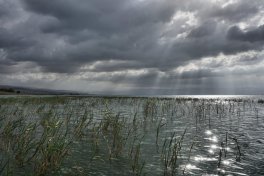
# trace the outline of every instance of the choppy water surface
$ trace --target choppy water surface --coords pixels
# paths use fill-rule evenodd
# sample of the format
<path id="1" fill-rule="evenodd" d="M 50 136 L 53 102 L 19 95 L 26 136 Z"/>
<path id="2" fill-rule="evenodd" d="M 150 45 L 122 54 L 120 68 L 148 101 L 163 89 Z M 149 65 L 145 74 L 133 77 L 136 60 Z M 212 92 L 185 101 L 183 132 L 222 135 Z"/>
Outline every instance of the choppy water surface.
<path id="1" fill-rule="evenodd" d="M 68 135 L 71 141 L 69 153 L 56 172 L 59 175 L 202 175 L 206 176 L 227 175 L 264 175 L 264 105 L 259 96 L 231 97 L 205 97 L 201 96 L 197 97 L 189 96 L 187 97 L 175 97 L 135 98 L 109 97 L 105 98 L 95 97 L 63 97 L 59 99 L 46 97 L 42 98 L 10 97 L 1 97 L 0 113 L 6 117 L 17 111 L 21 111 L 20 115 L 26 116 L 27 121 L 39 121 L 49 113 L 61 120 L 69 118 L 70 122 L 69 133 L 73 131 L 84 115 L 89 116 L 90 122 L 82 130 L 82 135 L 77 138 L 73 135 Z M 25 168 L 17 168 L 14 163 L 14 170 L 21 175 L 25 174 L 25 170 L 30 170 L 31 166 Z M 40 126 L 36 133 L 41 133 L 42 130 Z"/>

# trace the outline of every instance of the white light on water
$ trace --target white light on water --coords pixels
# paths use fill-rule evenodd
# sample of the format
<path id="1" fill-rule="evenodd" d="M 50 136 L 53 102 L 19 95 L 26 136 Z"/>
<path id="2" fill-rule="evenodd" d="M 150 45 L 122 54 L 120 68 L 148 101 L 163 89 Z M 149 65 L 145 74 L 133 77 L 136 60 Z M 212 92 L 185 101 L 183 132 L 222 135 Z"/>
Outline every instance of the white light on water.
<path id="1" fill-rule="evenodd" d="M 211 149 L 207 151 L 211 154 L 214 154 L 214 151 Z"/>
<path id="2" fill-rule="evenodd" d="M 212 136 L 214 137 L 206 138 L 204 138 L 209 140 L 216 143 L 217 141 L 218 143 L 218 140 L 216 136 Z"/>
<path id="3" fill-rule="evenodd" d="M 220 148 L 218 146 L 213 144 L 212 146 L 211 144 L 211 149 L 215 149 Z"/>
<path id="4" fill-rule="evenodd" d="M 195 159 L 193 160 L 198 161 L 217 161 L 217 159 L 215 158 L 211 158 L 199 156 L 197 156 L 193 158 Z"/>
<path id="5" fill-rule="evenodd" d="M 227 147 L 224 149 L 227 151 L 231 151 L 231 148 Z"/>
<path id="6" fill-rule="evenodd" d="M 194 165 L 190 164 L 187 164 L 186 167 L 187 170 L 201 170 L 199 168 Z"/>
<path id="7" fill-rule="evenodd" d="M 230 161 L 226 160 L 224 160 L 223 163 L 225 165 L 230 165 Z"/>
<path id="8" fill-rule="evenodd" d="M 212 136 L 214 137 L 210 138 L 211 141 L 215 142 L 219 141 L 218 140 L 216 136 Z"/>
<path id="9" fill-rule="evenodd" d="M 212 131 L 208 130 L 205 132 L 207 135 L 212 135 Z"/>
<path id="10" fill-rule="evenodd" d="M 218 171 L 224 174 L 226 171 L 223 169 L 218 168 L 217 171 Z"/>

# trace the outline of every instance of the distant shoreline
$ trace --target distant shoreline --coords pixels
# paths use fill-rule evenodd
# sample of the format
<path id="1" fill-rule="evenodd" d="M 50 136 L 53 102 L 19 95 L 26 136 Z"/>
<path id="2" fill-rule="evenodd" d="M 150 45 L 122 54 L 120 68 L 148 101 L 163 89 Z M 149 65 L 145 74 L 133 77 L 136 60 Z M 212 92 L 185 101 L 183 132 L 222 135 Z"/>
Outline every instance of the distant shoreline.
<path id="1" fill-rule="evenodd" d="M 17 91 L 12 92 L 14 91 L 11 92 L 7 90 L 0 90 L 0 95 L 20 95 L 20 92 L 15 92 Z"/>

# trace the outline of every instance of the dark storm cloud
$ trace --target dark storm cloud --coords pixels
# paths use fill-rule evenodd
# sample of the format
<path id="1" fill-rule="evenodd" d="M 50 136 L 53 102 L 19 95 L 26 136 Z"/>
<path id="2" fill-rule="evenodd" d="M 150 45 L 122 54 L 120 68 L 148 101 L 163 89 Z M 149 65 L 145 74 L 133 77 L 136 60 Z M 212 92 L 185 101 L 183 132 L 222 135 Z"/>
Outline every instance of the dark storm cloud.
<path id="1" fill-rule="evenodd" d="M 151 0 L 145 1 L 125 1 L 121 0 L 101 1 L 96 0 L 86 1 L 57 0 L 51 1 L 41 0 L 37 1 L 33 0 L 23 0 L 21 6 L 25 10 L 24 13 L 30 16 L 29 20 L 19 25 L 20 31 L 12 29 L 9 32 L 12 36 L 3 30 L 0 32 L 2 37 L 1 46 L 6 48 L 9 58 L 15 61 L 32 61 L 43 67 L 43 71 L 50 72 L 76 72 L 81 65 L 86 64 L 91 64 L 99 60 L 103 61 L 107 61 L 111 59 L 141 62 L 141 65 L 135 63 L 134 68 L 153 67 L 165 70 L 176 67 L 189 60 L 202 58 L 200 57 L 213 56 L 222 53 L 232 54 L 237 52 L 255 49 L 260 49 L 257 45 L 234 41 L 224 40 L 228 24 L 221 27 L 218 23 L 217 19 L 221 17 L 223 18 L 232 16 L 233 20 L 240 20 L 256 13 L 258 8 L 255 3 L 247 3 L 244 1 L 229 5 L 224 8 L 201 1 L 186 2 L 166 0 L 166 1 Z M 167 34 L 163 32 L 167 28 L 173 17 L 178 12 L 193 12 L 198 14 L 197 18 L 202 17 L 201 24 L 198 20 L 198 27 L 191 23 L 185 32 L 189 33 L 187 38 L 175 39 L 169 42 L 159 43 L 162 37 L 166 41 L 185 31 L 179 30 L 180 26 L 171 27 L 171 33 Z M 35 25 L 30 35 L 26 31 L 29 25 Z M 125 68 L 125 64 L 121 65 L 116 65 L 116 69 Z M 205 9 L 207 4 L 214 9 Z M 25 46 L 32 44 L 32 40 L 35 42 L 33 46 Z M 235 14 L 240 14 L 239 17 L 234 17 Z M 184 21 L 177 25 L 184 25 Z M 15 46 L 21 47 L 13 50 Z M 246 12 L 242 16 L 242 11 Z M 132 66 L 127 66 L 127 68 L 132 68 Z M 215 15 L 215 19 L 211 18 Z"/>
<path id="2" fill-rule="evenodd" d="M 217 36 L 212 36 L 200 38 L 194 38 L 186 39 L 182 41 L 175 43 L 172 49 L 172 53 L 176 56 L 171 58 L 169 63 L 179 64 L 179 66 L 182 62 L 195 59 L 199 59 L 203 57 L 216 56 L 220 53 L 223 53 L 228 55 L 230 54 L 234 54 L 238 53 L 242 51 L 255 50 L 261 50 L 262 46 L 261 45 L 244 42 L 236 41 L 231 41 L 224 39 L 227 37 L 223 36 L 219 36 L 215 35 Z M 176 61 L 175 57 L 177 57 Z"/>
<path id="3" fill-rule="evenodd" d="M 249 42 L 264 42 L 264 25 L 258 27 L 257 28 L 246 31 L 242 31 L 238 26 L 234 26 L 229 29 L 228 31 L 228 35 L 227 35 L 229 39 L 233 40 Z"/>
<path id="4" fill-rule="evenodd" d="M 85 1 L 79 0 L 75 1 L 65 0 L 56 0 L 49 2 L 42 0 L 37 1 L 31 0 L 24 0 L 27 8 L 28 9 L 41 14 L 54 16 L 58 21 L 51 24 L 42 28 L 46 32 L 56 32 L 60 33 L 64 30 L 66 31 L 80 29 L 87 29 L 96 31 L 101 33 L 105 35 L 108 35 L 112 33 L 116 33 L 129 30 L 130 28 L 158 22 L 165 22 L 169 20 L 174 13 L 175 7 L 176 2 L 171 1 L 167 0 L 163 2 L 159 1 L 154 1 L 144 2 L 140 4 L 135 3 L 132 1 L 115 0 L 107 1 L 101 1 L 95 0 Z"/>
<path id="5" fill-rule="evenodd" d="M 197 38 L 206 36 L 211 35 L 214 33 L 217 26 L 217 23 L 214 21 L 209 21 L 205 22 L 204 24 L 202 24 L 196 28 L 195 28 L 190 32 L 188 36 L 190 37 Z"/>
<path id="6" fill-rule="evenodd" d="M 0 48 L 6 48 L 23 47 L 29 47 L 34 44 L 33 41 L 30 41 L 23 36 L 18 33 L 12 33 L 10 32 L 6 29 L 0 27 Z"/>
<path id="7" fill-rule="evenodd" d="M 250 1 L 244 0 L 229 1 L 193 0 L 184 1 L 180 0 L 89 0 L 55 0 L 51 1 L 43 0 L 0 0 L 0 72 L 5 74 L 22 72 L 30 68 L 30 63 L 37 67 L 40 74 L 65 73 L 69 76 L 80 73 L 89 72 L 99 76 L 88 75 L 85 79 L 91 81 L 110 82 L 115 83 L 124 82 L 142 86 L 153 83 L 162 77 L 164 84 L 170 84 L 170 80 L 221 77 L 222 73 L 216 73 L 210 66 L 196 70 L 189 70 L 172 75 L 170 71 L 194 61 L 199 61 L 206 57 L 215 57 L 222 53 L 227 56 L 232 55 L 238 55 L 242 52 L 252 51 L 261 52 L 263 48 L 264 36 L 263 24 L 256 24 L 256 20 L 261 23 L 261 16 L 263 9 L 263 0 L 257 0 Z M 254 64 L 251 58 L 245 58 L 244 63 Z M 247 24 L 246 30 L 240 28 L 241 23 Z M 120 72 L 127 70 L 133 70 L 120 76 Z M 137 70 L 146 70 L 141 72 L 137 74 Z"/>
<path id="8" fill-rule="evenodd" d="M 214 9 L 210 9 L 208 10 L 210 13 L 211 17 L 214 17 L 226 20 L 228 20 L 232 22 L 237 22 L 246 18 L 250 17 L 254 15 L 262 8 L 263 4 L 262 0 L 251 0 L 253 1 L 241 0 L 243 1 L 239 1 L 236 3 L 232 3 L 224 7 L 219 7 L 219 6 Z M 228 1 L 225 2 L 228 3 Z"/>

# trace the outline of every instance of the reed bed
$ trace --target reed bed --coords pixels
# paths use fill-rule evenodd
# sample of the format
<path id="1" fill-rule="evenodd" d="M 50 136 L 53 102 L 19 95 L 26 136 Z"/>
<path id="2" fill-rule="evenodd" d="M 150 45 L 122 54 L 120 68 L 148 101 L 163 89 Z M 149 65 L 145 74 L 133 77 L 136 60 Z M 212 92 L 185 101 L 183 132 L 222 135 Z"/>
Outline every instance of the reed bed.
<path id="1" fill-rule="evenodd" d="M 195 139 L 201 128 L 201 124 L 210 130 L 213 122 L 212 116 L 225 120 L 231 116 L 241 118 L 245 112 L 250 110 L 257 117 L 261 116 L 258 109 L 258 103 L 263 104 L 261 100 L 253 101 L 241 99 L 207 99 L 183 98 L 105 97 L 52 97 L 16 97 L 0 98 L 0 175 L 74 175 L 92 175 L 96 170 L 93 163 L 112 166 L 121 161 L 125 170 L 121 175 L 152 175 L 147 168 L 152 164 L 159 168 L 159 175 L 179 175 L 188 173 L 187 165 L 190 161 L 192 152 L 198 150 L 194 141 L 190 143 L 188 139 Z M 233 141 L 234 157 L 238 163 L 242 158 L 243 152 L 239 143 L 239 139 L 227 133 L 219 151 L 217 168 L 221 167 L 222 160 L 227 154 L 228 141 Z M 82 150 L 87 159 L 81 166 L 76 166 L 77 161 L 73 160 Z M 174 126 L 174 120 L 185 119 L 186 124 Z M 192 126 L 196 128 L 188 129 L 188 126 Z M 156 158 L 153 164 L 152 157 Z"/>

